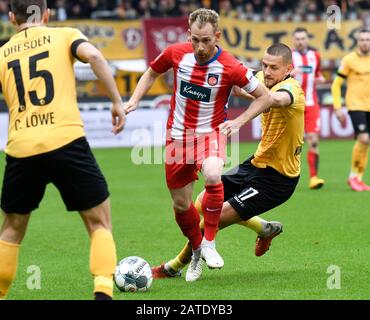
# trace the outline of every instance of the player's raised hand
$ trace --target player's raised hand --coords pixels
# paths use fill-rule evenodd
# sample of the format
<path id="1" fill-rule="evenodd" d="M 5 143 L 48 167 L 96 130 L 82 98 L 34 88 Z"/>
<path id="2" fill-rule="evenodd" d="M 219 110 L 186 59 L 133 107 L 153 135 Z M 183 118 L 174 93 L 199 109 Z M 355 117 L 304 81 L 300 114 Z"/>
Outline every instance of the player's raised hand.
<path id="1" fill-rule="evenodd" d="M 345 124 L 345 117 L 343 112 L 342 109 L 337 109 L 336 108 L 335 113 L 337 119 L 341 124 L 343 127 Z"/>
<path id="2" fill-rule="evenodd" d="M 112 103 L 111 113 L 112 115 L 112 126 L 113 124 L 112 132 L 116 135 L 123 131 L 124 127 L 126 123 L 126 114 L 123 103 L 122 102 Z"/>
<path id="3" fill-rule="evenodd" d="M 136 103 L 134 103 L 129 101 L 123 104 L 124 110 L 126 113 L 127 114 L 137 109 L 138 104 Z"/>
<path id="4" fill-rule="evenodd" d="M 220 132 L 228 137 L 235 133 L 239 131 L 241 126 L 238 121 L 233 120 L 229 120 L 219 125 Z"/>

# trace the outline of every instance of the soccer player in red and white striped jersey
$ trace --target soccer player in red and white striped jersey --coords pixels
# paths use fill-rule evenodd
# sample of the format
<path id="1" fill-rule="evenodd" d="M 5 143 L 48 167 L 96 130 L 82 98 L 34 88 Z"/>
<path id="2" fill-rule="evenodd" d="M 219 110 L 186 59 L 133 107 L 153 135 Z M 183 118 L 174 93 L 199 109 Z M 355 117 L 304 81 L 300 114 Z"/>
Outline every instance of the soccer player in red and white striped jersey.
<path id="1" fill-rule="evenodd" d="M 325 181 L 318 177 L 319 153 L 320 116 L 320 108 L 316 88 L 316 84 L 326 82 L 320 71 L 320 56 L 318 52 L 309 47 L 309 38 L 308 31 L 304 28 L 298 28 L 293 32 L 294 48 L 292 51 L 293 55 L 293 61 L 294 69 L 292 75 L 301 85 L 304 91 L 306 99 L 305 118 L 305 139 L 309 147 L 307 158 L 309 169 L 310 178 L 309 187 L 312 189 L 316 189 L 320 188 L 324 185 Z"/>
<path id="2" fill-rule="evenodd" d="M 158 76 L 172 68 L 174 73 L 174 90 L 171 102 L 171 109 L 167 125 L 166 160 L 166 180 L 173 202 L 176 220 L 184 235 L 188 238 L 193 250 L 193 257 L 186 275 L 186 281 L 194 281 L 202 268 L 203 258 L 210 268 L 221 268 L 225 262 L 215 249 L 215 239 L 224 198 L 224 193 L 221 175 L 225 160 L 226 137 L 228 133 L 236 131 L 247 122 L 244 113 L 234 120 L 225 122 L 228 101 L 233 85 L 240 86 L 256 98 L 249 107 L 256 115 L 269 107 L 272 101 L 267 91 L 246 67 L 218 45 L 221 34 L 219 27 L 219 16 L 214 10 L 198 9 L 189 16 L 189 42 L 172 45 L 163 51 L 151 64 L 140 80 L 132 96 L 125 106 L 128 113 L 136 109 L 140 100 L 151 87 Z M 204 238 L 199 227 L 200 217 L 192 201 L 194 181 L 198 179 L 197 171 L 202 172 L 205 182 L 205 194 L 202 201 L 202 209 L 204 213 Z M 218 127 L 224 123 L 224 127 L 221 133 Z"/>

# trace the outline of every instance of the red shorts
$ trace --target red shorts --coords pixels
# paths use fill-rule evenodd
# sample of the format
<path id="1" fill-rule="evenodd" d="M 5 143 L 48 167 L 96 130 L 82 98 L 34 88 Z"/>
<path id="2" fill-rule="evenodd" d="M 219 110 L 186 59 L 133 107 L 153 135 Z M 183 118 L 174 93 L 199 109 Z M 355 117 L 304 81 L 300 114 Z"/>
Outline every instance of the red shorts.
<path id="1" fill-rule="evenodd" d="M 226 157 L 226 150 L 227 138 L 223 133 L 214 132 L 209 134 L 200 136 L 196 138 L 184 140 L 171 140 L 166 142 L 166 162 L 165 166 L 166 174 L 166 181 L 169 189 L 180 189 L 193 181 L 198 180 L 198 171 L 200 171 L 204 160 L 210 157 L 216 157 L 221 158 L 225 163 Z"/>
<path id="2" fill-rule="evenodd" d="M 320 109 L 319 105 L 315 105 L 317 106 L 311 106 L 305 107 L 305 113 L 304 117 L 305 125 L 304 123 L 305 129 L 305 133 L 320 133 Z"/>

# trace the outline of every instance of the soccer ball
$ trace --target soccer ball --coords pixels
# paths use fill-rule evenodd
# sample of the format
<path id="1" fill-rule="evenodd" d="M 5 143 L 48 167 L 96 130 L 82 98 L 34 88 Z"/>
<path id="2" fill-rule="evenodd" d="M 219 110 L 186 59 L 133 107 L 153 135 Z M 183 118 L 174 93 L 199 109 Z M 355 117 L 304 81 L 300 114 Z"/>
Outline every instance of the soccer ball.
<path id="1" fill-rule="evenodd" d="M 139 257 L 135 256 L 130 256 L 120 261 L 116 267 L 114 277 L 115 283 L 119 290 L 125 292 L 143 292 L 148 290 L 151 286 L 153 279 L 151 268 L 149 264 L 143 259 Z"/>

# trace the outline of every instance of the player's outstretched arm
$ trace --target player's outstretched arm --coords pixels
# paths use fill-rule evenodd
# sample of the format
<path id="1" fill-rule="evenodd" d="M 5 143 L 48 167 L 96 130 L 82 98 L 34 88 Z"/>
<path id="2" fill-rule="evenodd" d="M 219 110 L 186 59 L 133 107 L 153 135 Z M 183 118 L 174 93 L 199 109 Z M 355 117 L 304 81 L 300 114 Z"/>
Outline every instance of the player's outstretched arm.
<path id="1" fill-rule="evenodd" d="M 108 96 L 112 102 L 112 107 L 111 111 L 112 115 L 112 124 L 113 126 L 112 133 L 117 134 L 123 130 L 125 124 L 126 118 L 125 112 L 123 106 L 122 100 L 115 81 L 110 68 L 106 60 L 100 51 L 91 44 L 87 42 L 84 42 L 79 45 L 76 52 L 77 55 L 80 60 L 90 64 L 92 69 L 97 77 L 104 85 Z"/>
<path id="2" fill-rule="evenodd" d="M 267 89 L 263 85 L 259 84 L 255 90 L 250 93 L 255 99 L 250 105 L 247 110 L 234 120 L 230 120 L 225 122 L 219 126 L 221 132 L 226 135 L 229 136 L 239 131 L 242 126 L 253 119 L 261 113 L 269 108 L 272 104 L 272 99 Z"/>
<path id="3" fill-rule="evenodd" d="M 341 102 L 341 87 L 344 81 L 343 77 L 337 76 L 336 76 L 333 82 L 331 87 L 331 91 L 333 99 L 333 108 L 334 106 L 336 116 L 339 122 L 343 125 L 344 125 L 345 121 L 345 117 L 341 108 L 342 107 Z"/>
<path id="4" fill-rule="evenodd" d="M 294 101 L 293 95 L 290 92 L 286 91 L 278 91 L 274 92 L 270 92 L 270 95 L 272 99 L 272 106 L 277 107 L 286 107 L 291 105 Z"/>
<path id="5" fill-rule="evenodd" d="M 239 87 L 235 85 L 234 85 L 232 89 L 232 95 L 236 96 L 234 97 L 242 98 L 248 100 L 254 100 L 255 98 L 254 96 L 250 94 L 245 90 L 244 89 Z"/>
<path id="6" fill-rule="evenodd" d="M 155 72 L 150 66 L 148 69 L 143 75 L 140 79 L 135 89 L 133 94 L 129 100 L 129 101 L 124 104 L 124 108 L 126 113 L 129 113 L 135 110 L 143 96 L 148 92 L 153 85 L 155 80 L 160 74 Z"/>

